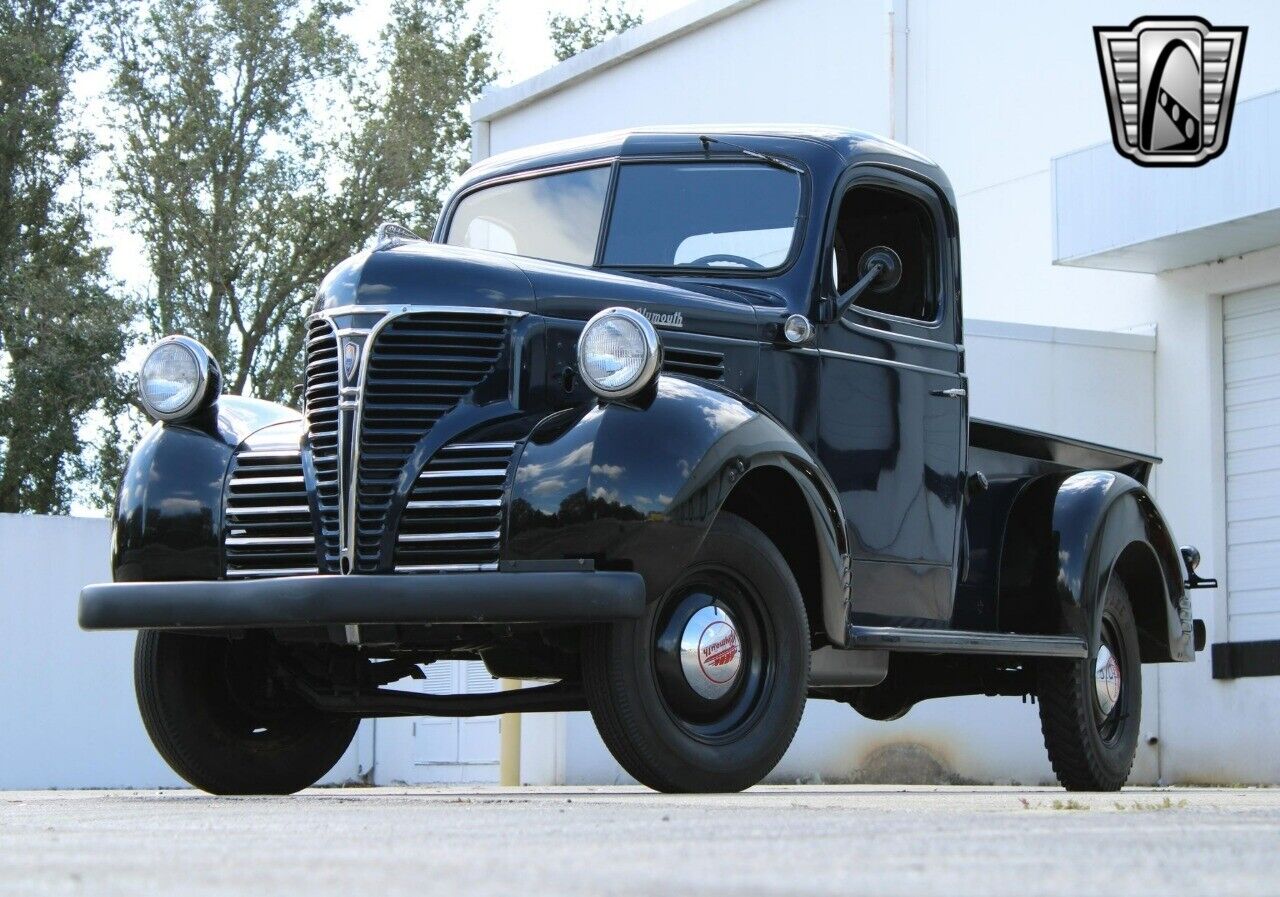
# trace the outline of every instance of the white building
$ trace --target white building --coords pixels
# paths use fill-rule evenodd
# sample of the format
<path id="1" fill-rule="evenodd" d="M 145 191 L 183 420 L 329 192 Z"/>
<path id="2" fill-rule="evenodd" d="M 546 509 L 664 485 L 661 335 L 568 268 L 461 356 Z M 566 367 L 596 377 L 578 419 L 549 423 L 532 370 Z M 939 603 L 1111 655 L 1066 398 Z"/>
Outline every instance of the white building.
<path id="1" fill-rule="evenodd" d="M 522 84 L 489 93 L 472 107 L 475 157 L 602 130 L 660 124 L 792 121 L 835 125 L 885 134 L 930 156 L 948 172 L 959 202 L 973 413 L 1158 454 L 1165 459 L 1153 479 L 1156 496 L 1180 542 L 1197 544 L 1222 588 L 1192 593 L 1196 615 L 1206 621 L 1220 677 L 1206 652 L 1196 664 L 1146 667 L 1144 732 L 1133 781 L 1207 782 L 1280 781 L 1280 491 L 1280 165 L 1280 34 L 1280 6 L 1240 2 L 1193 3 L 1169 10 L 1125 1 L 1042 4 L 992 0 L 702 0 L 608 41 Z M 1216 25 L 1250 26 L 1228 151 L 1200 169 L 1145 169 L 1121 157 L 1112 145 L 1092 30 L 1155 14 L 1202 15 Z M 926 702 L 895 724 L 870 723 L 843 706 L 811 701 L 800 734 L 776 775 L 848 777 L 887 745 L 921 745 L 961 778 L 1032 782 L 1049 779 L 1034 708 L 1010 699 L 964 698 Z M 524 772 L 535 781 L 610 781 L 618 772 L 583 718 L 569 717 L 525 723 Z"/>
<path id="2" fill-rule="evenodd" d="M 930 156 L 948 170 L 961 215 L 968 362 L 973 414 L 1164 456 L 1153 484 L 1178 541 L 1196 544 L 1222 588 L 1192 593 L 1218 662 L 1145 667 L 1143 726 L 1132 782 L 1280 782 L 1280 404 L 1280 169 L 1280 44 L 1280 7 L 1231 1 L 1161 10 L 1126 2 L 1054 4 L 936 0 L 698 0 L 512 87 L 491 92 L 472 107 L 476 158 L 545 141 L 640 125 L 777 121 L 829 124 L 886 134 Z M 0 656 L 0 682 L 49 681 L 41 691 L 9 688 L 0 703 L 9 717 L 43 722 L 0 732 L 0 786 L 165 785 L 175 780 L 147 745 L 132 703 L 128 636 L 82 635 L 72 628 L 78 584 L 106 576 L 105 523 L 0 518 L 2 543 L 32 563 L 0 586 L 0 620 L 13 636 Z M 1250 26 L 1232 135 L 1225 155 L 1199 169 L 1152 170 L 1123 159 L 1112 146 L 1091 29 L 1161 12 L 1203 15 L 1215 24 Z M 1051 780 L 1035 708 L 1012 699 L 972 697 L 925 702 L 896 723 L 870 723 L 845 706 L 814 700 L 774 779 L 940 778 L 1033 783 Z M 375 781 L 497 780 L 497 720 L 391 720 L 367 723 L 330 779 Z M 626 780 L 583 714 L 525 715 L 522 732 L 522 777 L 532 783 L 607 783 Z M 475 667 L 439 666 L 427 688 L 494 687 Z M 40 563 L 73 554 L 74 564 Z"/>

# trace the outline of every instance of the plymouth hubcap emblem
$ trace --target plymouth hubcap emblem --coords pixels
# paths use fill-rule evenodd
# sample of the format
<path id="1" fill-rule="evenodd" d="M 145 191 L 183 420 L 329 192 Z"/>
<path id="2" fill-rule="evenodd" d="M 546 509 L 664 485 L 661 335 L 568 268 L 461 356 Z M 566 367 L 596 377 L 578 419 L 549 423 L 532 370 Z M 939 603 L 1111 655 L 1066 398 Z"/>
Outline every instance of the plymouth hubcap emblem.
<path id="1" fill-rule="evenodd" d="M 741 665 L 741 648 L 736 627 L 727 613 L 719 607 L 707 606 L 697 611 L 686 624 L 681 641 L 681 665 L 687 681 L 696 694 L 709 700 L 719 699 L 730 691 L 738 675 Z"/>
<path id="2" fill-rule="evenodd" d="M 1104 717 L 1110 714 L 1118 700 L 1121 688 L 1121 675 L 1118 661 L 1105 644 L 1100 647 L 1095 666 L 1095 684 L 1098 706 Z"/>

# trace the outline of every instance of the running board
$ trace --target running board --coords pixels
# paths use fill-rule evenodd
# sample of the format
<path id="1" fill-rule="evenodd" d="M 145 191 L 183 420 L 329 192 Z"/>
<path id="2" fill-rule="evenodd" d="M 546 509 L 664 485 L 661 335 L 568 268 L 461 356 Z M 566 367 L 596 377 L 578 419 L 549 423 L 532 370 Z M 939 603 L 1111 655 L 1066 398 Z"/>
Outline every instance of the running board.
<path id="1" fill-rule="evenodd" d="M 891 651 L 1053 657 L 1075 659 L 1088 658 L 1088 649 L 1084 639 L 1074 636 L 1026 635 L 1006 633 L 849 625 L 845 649 L 864 648 L 886 649 Z"/>

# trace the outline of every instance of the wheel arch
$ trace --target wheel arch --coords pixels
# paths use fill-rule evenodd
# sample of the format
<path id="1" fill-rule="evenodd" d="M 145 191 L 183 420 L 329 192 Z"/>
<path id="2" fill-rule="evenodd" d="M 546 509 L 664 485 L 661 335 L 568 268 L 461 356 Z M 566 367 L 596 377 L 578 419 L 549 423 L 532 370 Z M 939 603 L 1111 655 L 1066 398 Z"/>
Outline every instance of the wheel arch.
<path id="1" fill-rule="evenodd" d="M 1111 576 L 1120 576 L 1129 593 L 1140 632 L 1140 649 L 1143 662 L 1194 659 L 1192 612 L 1181 575 L 1181 564 L 1172 534 L 1146 488 L 1131 477 L 1111 471 L 1084 471 L 1067 477 L 1058 488 L 1052 508 L 1052 543 L 1056 557 L 1055 599 L 1065 630 L 1085 637 L 1096 648 L 1103 599 Z"/>
<path id="2" fill-rule="evenodd" d="M 777 421 L 739 396 L 691 379 L 661 375 L 653 394 L 640 404 L 599 404 L 535 428 L 515 468 L 504 561 L 592 558 L 600 567 L 637 570 L 644 576 L 650 600 L 656 600 L 694 558 L 716 516 L 724 509 L 745 517 L 773 539 L 797 574 L 808 609 L 828 641 L 844 644 L 849 580 L 846 532 L 834 486 L 802 442 Z M 812 531 L 812 548 L 782 531 L 796 512 L 805 532 Z M 787 513 L 771 518 L 770 499 L 786 502 Z M 816 559 L 816 575 L 803 570 L 803 565 Z"/>
<path id="3" fill-rule="evenodd" d="M 845 623 L 845 608 L 834 604 L 828 608 L 822 574 L 823 562 L 819 536 L 820 523 L 815 521 L 814 509 L 793 473 L 780 463 L 770 462 L 754 467 L 736 485 L 721 506 L 720 511 L 734 514 L 755 526 L 778 548 L 796 580 L 803 598 L 814 648 L 832 641 L 827 610 L 832 611 L 841 631 Z"/>

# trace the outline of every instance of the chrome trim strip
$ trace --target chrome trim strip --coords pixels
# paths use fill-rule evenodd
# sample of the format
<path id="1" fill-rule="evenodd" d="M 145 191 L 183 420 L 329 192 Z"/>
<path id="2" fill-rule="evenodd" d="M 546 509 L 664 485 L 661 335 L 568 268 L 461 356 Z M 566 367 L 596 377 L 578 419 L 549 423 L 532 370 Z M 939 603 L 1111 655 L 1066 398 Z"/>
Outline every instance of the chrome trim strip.
<path id="1" fill-rule="evenodd" d="M 505 477 L 507 473 L 506 467 L 498 469 L 476 469 L 441 471 L 424 471 L 419 475 L 419 479 L 444 479 Z"/>
<path id="2" fill-rule="evenodd" d="M 396 565 L 395 572 L 411 573 L 416 572 L 485 572 L 498 570 L 498 563 L 486 563 L 484 564 L 451 564 L 429 565 Z"/>
<path id="3" fill-rule="evenodd" d="M 300 484 L 304 482 L 304 476 L 279 476 L 277 477 L 237 478 L 233 478 L 228 481 L 228 486 L 233 487 L 243 485 L 251 485 Z"/>
<path id="4" fill-rule="evenodd" d="M 964 375 L 956 371 L 950 371 L 893 360 L 842 352 L 837 350 L 812 348 L 810 347 L 791 350 L 801 354 L 808 354 L 883 365 L 923 373 L 947 377 L 954 379 L 963 379 Z"/>
<path id="5" fill-rule="evenodd" d="M 1053 657 L 1079 659 L 1088 658 L 1088 647 L 1083 639 L 1075 636 L 1027 635 L 1008 633 L 849 625 L 847 632 L 846 649 L 877 648 L 895 651 Z"/>
<path id="6" fill-rule="evenodd" d="M 401 534 L 397 537 L 399 542 L 431 542 L 464 541 L 497 540 L 500 536 L 500 530 L 481 532 L 426 533 L 412 534 Z"/>
<path id="7" fill-rule="evenodd" d="M 483 442 L 481 443 L 459 443 L 445 446 L 441 448 L 440 452 L 448 452 L 480 450 L 514 449 L 516 442 Z"/>
<path id="8" fill-rule="evenodd" d="M 948 343 L 939 339 L 878 329 L 842 316 L 839 321 L 846 329 L 877 338 L 956 353 L 961 351 L 961 347 L 953 343 Z M 877 319 L 898 322 L 907 321 L 923 328 L 937 329 L 938 323 L 931 325 L 896 316 L 884 316 L 859 309 L 861 313 L 867 314 Z"/>
<path id="9" fill-rule="evenodd" d="M 316 540 L 314 536 L 287 536 L 253 537 L 230 536 L 225 539 L 224 545 L 242 545 L 246 546 L 257 545 L 301 545 L 305 544 L 316 545 Z"/>
<path id="10" fill-rule="evenodd" d="M 281 450 L 247 450 L 238 452 L 236 456 L 237 460 L 245 458 L 261 458 L 276 457 L 300 460 L 300 452 L 296 450 L 283 449 Z"/>
<path id="11" fill-rule="evenodd" d="M 407 313 L 438 313 L 496 315 L 515 318 L 526 316 L 529 312 L 525 311 L 495 308 L 484 306 L 462 306 L 416 305 L 396 304 L 398 305 L 362 305 L 340 306 L 321 310 L 312 314 L 309 318 L 323 317 L 330 320 L 336 315 L 359 314 L 382 314 L 386 316 L 396 316 Z M 353 333 L 360 332 L 354 329 Z"/>
<path id="12" fill-rule="evenodd" d="M 453 501 L 433 500 L 411 501 L 406 504 L 406 509 L 433 509 L 501 507 L 502 503 L 501 499 L 484 499 L 480 500 L 465 500 Z"/>
<path id="13" fill-rule="evenodd" d="M 306 567 L 302 568 L 269 568 L 257 569 L 227 570 L 227 578 L 241 578 L 263 576 L 280 576 L 306 574 L 316 574 L 318 570 L 314 567 Z"/>
<path id="14" fill-rule="evenodd" d="M 287 514 L 291 513 L 310 514 L 310 509 L 307 505 L 299 506 L 267 506 L 257 507 L 253 506 L 238 508 L 228 503 L 227 508 L 227 514 L 239 516 L 263 514 Z"/>

